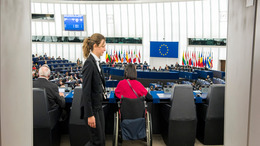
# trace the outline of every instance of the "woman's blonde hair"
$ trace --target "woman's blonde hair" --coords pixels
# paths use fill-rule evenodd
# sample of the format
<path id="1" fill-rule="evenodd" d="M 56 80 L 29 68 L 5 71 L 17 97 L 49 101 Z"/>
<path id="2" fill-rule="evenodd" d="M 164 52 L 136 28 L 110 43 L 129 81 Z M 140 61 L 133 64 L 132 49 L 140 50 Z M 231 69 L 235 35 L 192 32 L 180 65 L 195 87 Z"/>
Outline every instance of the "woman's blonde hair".
<path id="1" fill-rule="evenodd" d="M 84 39 L 83 44 L 83 48 L 82 46 L 83 52 L 84 59 L 85 57 L 86 59 L 89 55 L 91 50 L 92 51 L 93 51 L 93 47 L 95 43 L 98 47 L 102 40 L 105 40 L 105 38 L 102 34 L 96 33 L 94 34 L 90 37 Z"/>

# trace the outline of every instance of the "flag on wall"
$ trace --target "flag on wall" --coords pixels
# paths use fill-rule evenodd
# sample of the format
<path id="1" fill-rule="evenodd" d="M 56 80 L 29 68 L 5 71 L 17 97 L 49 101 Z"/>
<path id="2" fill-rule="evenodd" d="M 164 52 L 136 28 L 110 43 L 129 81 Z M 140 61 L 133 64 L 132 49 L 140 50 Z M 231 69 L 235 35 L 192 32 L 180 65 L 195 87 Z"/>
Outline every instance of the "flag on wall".
<path id="1" fill-rule="evenodd" d="M 179 43 L 177 42 L 165 42 L 151 41 L 150 44 L 150 57 L 157 57 L 174 58 L 178 58 L 178 47 Z"/>

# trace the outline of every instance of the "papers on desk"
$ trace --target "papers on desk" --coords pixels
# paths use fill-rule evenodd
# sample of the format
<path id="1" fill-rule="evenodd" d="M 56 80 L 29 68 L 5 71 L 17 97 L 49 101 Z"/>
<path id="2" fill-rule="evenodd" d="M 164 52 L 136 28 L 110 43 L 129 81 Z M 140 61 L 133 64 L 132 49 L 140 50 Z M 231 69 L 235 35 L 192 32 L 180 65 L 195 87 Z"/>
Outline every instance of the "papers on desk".
<path id="1" fill-rule="evenodd" d="M 168 93 L 157 93 L 158 97 L 161 99 L 170 99 L 171 98 L 171 94 L 170 93 L 166 94 Z"/>
<path id="2" fill-rule="evenodd" d="M 194 90 L 193 92 L 197 94 L 203 93 L 199 90 Z"/>

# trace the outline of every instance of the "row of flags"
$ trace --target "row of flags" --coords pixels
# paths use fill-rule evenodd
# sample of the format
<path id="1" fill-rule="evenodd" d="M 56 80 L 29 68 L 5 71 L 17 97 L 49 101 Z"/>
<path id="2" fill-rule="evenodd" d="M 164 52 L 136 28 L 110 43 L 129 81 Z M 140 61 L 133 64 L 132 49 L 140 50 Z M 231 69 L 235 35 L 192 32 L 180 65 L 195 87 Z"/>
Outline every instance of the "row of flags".
<path id="1" fill-rule="evenodd" d="M 131 50 L 126 51 L 128 50 L 125 50 L 121 51 L 123 50 L 116 51 L 115 49 L 113 52 L 111 48 L 110 54 L 108 50 L 106 53 L 106 62 L 114 62 L 119 63 L 117 62 L 126 63 L 140 63 L 141 61 L 141 56 L 140 51 L 140 49 L 138 54 L 138 52 L 134 50 L 133 52 L 133 50 L 129 51 Z"/>
<path id="2" fill-rule="evenodd" d="M 197 67 L 202 67 L 213 68 L 213 52 L 203 53 L 203 52 L 187 51 L 183 51 L 182 60 L 182 65 L 187 65 Z"/>

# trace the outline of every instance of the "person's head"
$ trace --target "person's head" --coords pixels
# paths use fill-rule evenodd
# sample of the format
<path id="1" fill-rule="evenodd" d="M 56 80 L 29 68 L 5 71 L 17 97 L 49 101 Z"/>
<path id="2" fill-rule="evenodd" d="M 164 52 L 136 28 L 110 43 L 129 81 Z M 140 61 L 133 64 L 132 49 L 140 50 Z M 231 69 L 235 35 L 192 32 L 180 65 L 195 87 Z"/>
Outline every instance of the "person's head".
<path id="1" fill-rule="evenodd" d="M 159 69 L 161 69 L 161 66 L 159 66 Z"/>
<path id="2" fill-rule="evenodd" d="M 35 73 L 36 75 L 35 71 L 32 71 L 32 76 L 35 77 Z"/>
<path id="3" fill-rule="evenodd" d="M 83 47 L 83 54 L 86 59 L 89 55 L 91 50 L 97 57 L 98 57 L 102 56 L 105 50 L 106 50 L 105 47 L 106 45 L 105 38 L 102 34 L 96 33 L 92 35 L 92 36 L 85 39 L 84 40 L 83 45 L 82 49 Z"/>
<path id="4" fill-rule="evenodd" d="M 134 65 L 131 63 L 127 65 L 125 69 L 124 74 L 125 79 L 136 80 L 137 78 L 137 72 L 135 66 L 136 65 Z"/>
<path id="5" fill-rule="evenodd" d="M 69 75 L 67 71 L 65 74 L 67 77 Z"/>
<path id="6" fill-rule="evenodd" d="M 50 74 L 50 70 L 47 64 L 45 64 L 41 66 L 39 70 L 39 77 L 43 77 L 47 79 L 49 78 Z"/>

